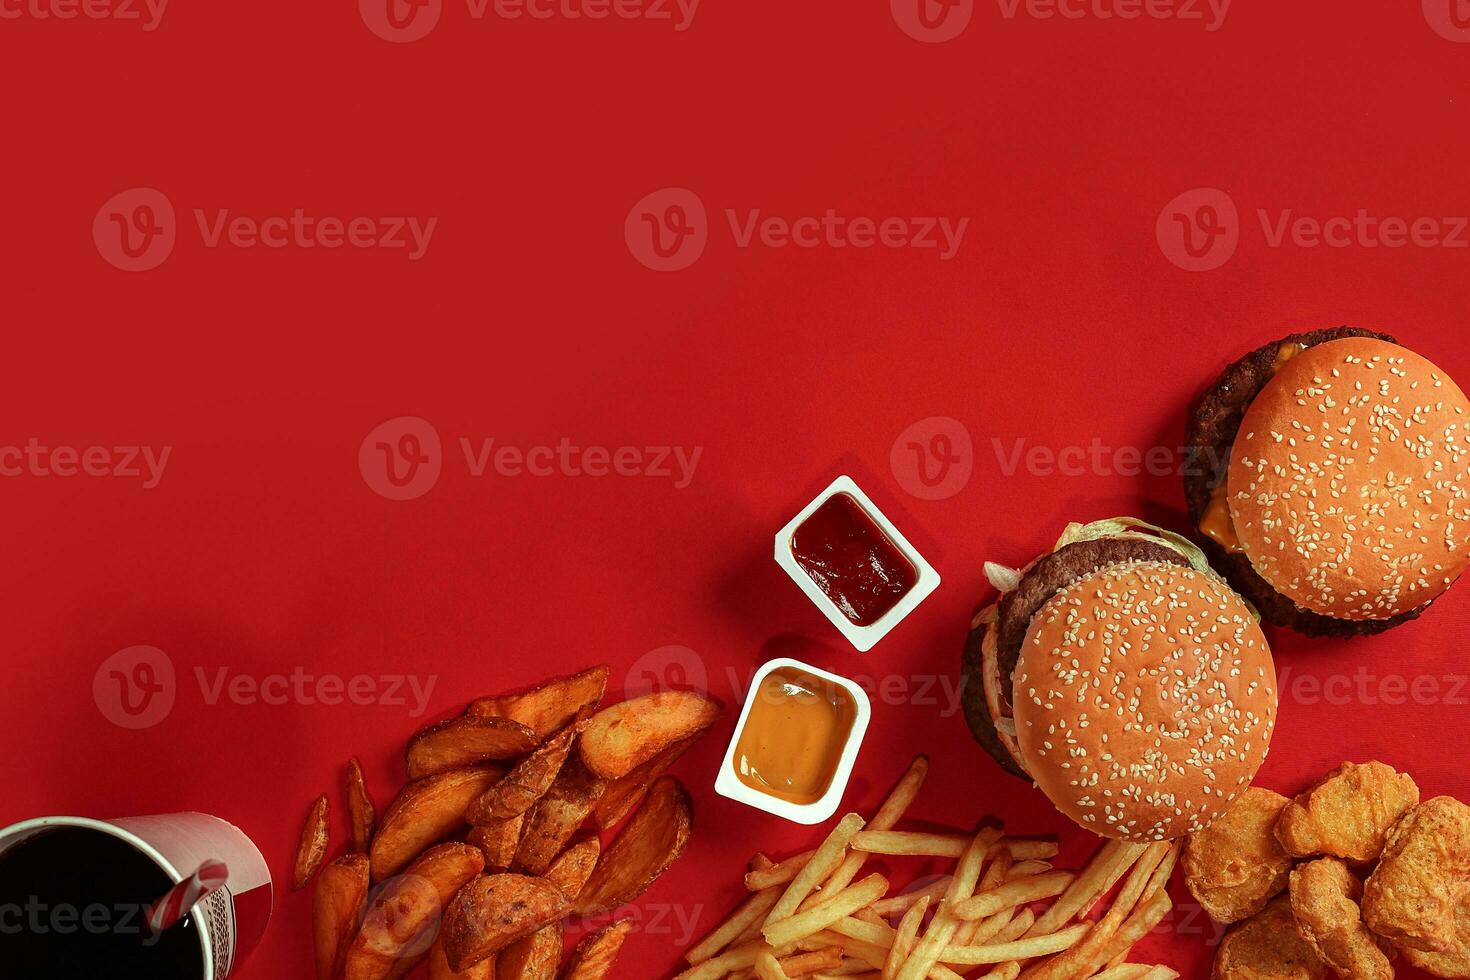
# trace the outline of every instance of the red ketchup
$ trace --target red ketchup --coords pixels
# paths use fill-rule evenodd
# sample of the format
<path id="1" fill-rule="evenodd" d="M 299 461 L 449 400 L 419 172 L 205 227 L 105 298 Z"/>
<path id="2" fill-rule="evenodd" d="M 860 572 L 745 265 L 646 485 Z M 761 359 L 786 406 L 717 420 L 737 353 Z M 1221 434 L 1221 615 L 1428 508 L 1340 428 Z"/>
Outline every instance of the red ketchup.
<path id="1" fill-rule="evenodd" d="M 825 500 L 795 531 L 790 545 L 796 562 L 856 626 L 870 626 L 895 606 L 917 582 L 917 570 L 850 494 L 838 493 Z"/>

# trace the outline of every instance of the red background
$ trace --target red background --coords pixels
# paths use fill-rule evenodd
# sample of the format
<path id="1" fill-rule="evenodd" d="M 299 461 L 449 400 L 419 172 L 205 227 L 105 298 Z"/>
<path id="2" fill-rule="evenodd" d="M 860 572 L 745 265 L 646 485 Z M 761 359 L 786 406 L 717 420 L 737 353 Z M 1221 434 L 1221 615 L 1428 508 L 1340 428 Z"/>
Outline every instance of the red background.
<path id="1" fill-rule="evenodd" d="M 738 897 L 737 873 L 759 847 L 782 855 L 815 835 L 716 797 L 711 787 L 736 708 L 726 669 L 743 678 L 775 650 L 854 676 L 952 679 L 986 558 L 1020 564 L 1048 546 L 1067 521 L 1129 513 L 1180 525 L 1177 476 L 1004 472 L 994 446 L 1177 446 L 1186 402 L 1231 357 L 1291 330 L 1351 323 L 1383 328 L 1470 381 L 1470 280 L 1464 248 L 1268 247 L 1255 212 L 1419 218 L 1464 215 L 1470 49 L 1431 32 L 1417 4 L 1236 3 L 1220 31 L 1177 19 L 1008 18 L 987 2 L 955 41 L 923 45 L 901 32 L 884 3 L 704 3 L 686 32 L 652 20 L 474 20 L 454 1 L 427 39 L 394 46 L 368 32 L 352 3 L 175 3 L 154 32 L 116 21 L 0 20 L 5 110 L 6 379 L 0 391 L 1 444 L 172 446 L 163 482 L 25 474 L 0 480 L 7 759 L 0 822 L 56 811 L 106 816 L 196 808 L 232 819 L 256 838 L 282 881 L 310 798 L 339 786 L 342 762 L 360 754 L 382 808 L 400 779 L 402 741 L 420 723 L 401 706 L 205 704 L 192 672 L 433 675 L 432 717 L 477 696 L 599 661 L 614 665 L 614 689 L 643 654 L 671 644 L 695 650 L 731 716 L 677 768 L 697 801 L 696 840 L 643 904 L 674 904 L 707 928 Z M 1462 586 L 1416 624 L 1350 645 L 1271 634 L 1280 665 L 1299 678 L 1437 678 L 1435 703 L 1391 705 L 1287 691 L 1263 784 L 1292 793 L 1341 760 L 1378 758 L 1414 772 L 1425 793 L 1470 797 L 1463 676 L 1470 596 Z M 944 575 L 941 589 L 868 656 L 853 652 L 770 560 L 771 534 L 841 472 L 851 473 Z M 958 827 L 996 813 L 1018 832 L 1072 834 L 1038 796 L 987 761 L 941 698 L 880 698 L 846 805 L 868 811 L 914 752 L 929 752 L 935 768 L 916 815 Z M 440 219 L 429 252 L 203 247 L 192 209 L 250 215 L 414 215 Z M 959 255 L 945 263 L 932 250 L 735 247 L 723 211 L 970 218 Z M 469 476 L 459 437 L 508 443 L 703 447 L 691 486 L 650 478 Z M 687 271 L 657 274 L 634 261 L 622 231 L 633 202 L 667 185 L 693 189 L 710 210 L 710 247 Z M 104 200 L 135 186 L 159 188 L 179 212 L 179 246 L 156 271 L 125 274 L 101 259 L 90 226 Z M 421 499 L 394 503 L 371 491 L 357 465 L 358 445 L 379 422 L 407 414 L 430 420 L 446 443 L 442 478 Z M 93 702 L 92 678 L 104 658 L 136 643 L 164 649 L 180 673 L 179 701 L 165 722 L 141 732 L 114 727 Z M 1154 224 L 1166 202 L 1197 186 L 1226 190 L 1242 213 L 1240 251 L 1214 272 L 1182 272 L 1158 247 Z M 888 462 L 902 430 L 929 416 L 953 416 L 974 436 L 974 476 L 957 496 L 929 502 L 907 494 Z M 241 977 L 304 977 L 310 974 L 309 898 L 281 890 L 268 938 Z M 1209 953 L 1199 920 L 1156 933 L 1143 953 L 1204 977 Z M 680 938 L 649 929 L 632 936 L 617 977 L 666 976 Z"/>

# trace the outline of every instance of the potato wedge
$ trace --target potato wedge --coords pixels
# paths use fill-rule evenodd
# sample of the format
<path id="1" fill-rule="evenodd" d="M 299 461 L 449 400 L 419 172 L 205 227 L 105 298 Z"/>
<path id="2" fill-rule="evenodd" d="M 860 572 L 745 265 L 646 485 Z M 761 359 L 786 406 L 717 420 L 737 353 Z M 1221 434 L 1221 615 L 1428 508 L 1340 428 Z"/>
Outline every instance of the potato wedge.
<path id="1" fill-rule="evenodd" d="M 453 971 L 449 966 L 443 947 L 443 935 L 442 929 L 436 937 L 428 958 L 428 980 L 496 980 L 496 957 L 492 956 L 460 972 Z"/>
<path id="2" fill-rule="evenodd" d="M 539 876 L 546 870 L 587 818 L 604 790 L 606 783 L 589 773 L 577 759 L 568 761 L 552 787 L 533 808 L 528 817 L 512 869 Z"/>
<path id="3" fill-rule="evenodd" d="M 483 868 L 483 857 L 477 849 L 465 844 L 447 843 L 428 850 L 382 889 L 372 901 L 345 959 L 343 980 L 378 980 L 407 972 L 406 967 L 428 954 L 432 929 L 457 892 L 478 876 Z"/>
<path id="4" fill-rule="evenodd" d="M 409 779 L 419 779 L 436 773 L 489 761 L 510 759 L 526 754 L 535 748 L 538 740 L 530 728 L 512 720 L 501 718 L 456 717 L 421 730 L 410 739 L 406 756 Z"/>
<path id="5" fill-rule="evenodd" d="M 464 887 L 450 904 L 443 921 L 444 947 L 449 966 L 459 973 L 497 953 L 514 942 L 564 917 L 570 904 L 565 895 L 553 884 L 542 879 L 513 874 L 499 874 L 480 877 Z"/>
<path id="6" fill-rule="evenodd" d="M 501 771 L 494 767 L 473 767 L 445 772 L 407 784 L 386 811 L 370 851 L 373 880 L 380 881 L 399 872 L 431 845 L 459 829 L 465 823 L 464 814 L 470 802 L 501 777 Z"/>
<path id="7" fill-rule="evenodd" d="M 499 953 L 497 961 L 496 980 L 556 980 L 563 951 L 563 928 L 560 921 L 542 928 L 530 936 L 517 940 Z"/>
<path id="8" fill-rule="evenodd" d="M 485 856 L 487 869 L 503 871 L 510 867 L 519 847 L 526 819 L 524 814 L 505 820 L 496 820 L 472 828 L 466 838 L 466 842 L 481 849 Z"/>
<path id="9" fill-rule="evenodd" d="M 628 822 L 609 848 L 603 853 L 594 872 L 578 896 L 576 907 L 579 914 L 592 915 L 618 908 L 643 894 L 681 854 L 689 839 L 692 829 L 692 807 L 688 793 L 676 778 L 666 776 L 659 779 L 651 789 L 645 802 Z"/>
<path id="10" fill-rule="evenodd" d="M 700 736 L 696 735 L 670 745 L 651 759 L 611 783 L 599 801 L 594 813 L 594 819 L 600 830 L 607 830 L 619 823 L 633 810 L 644 797 L 654 780 L 665 773 L 682 755 L 698 741 Z"/>
<path id="11" fill-rule="evenodd" d="M 506 718 L 528 726 L 540 740 L 567 726 L 580 712 L 596 707 L 603 697 L 610 669 L 603 664 L 574 675 L 549 681 L 523 692 L 478 699 L 469 706 L 466 714 L 473 717 L 491 717 Z"/>
<path id="12" fill-rule="evenodd" d="M 353 850 L 366 854 L 370 848 L 376 821 L 376 806 L 366 786 L 359 760 L 355 756 L 349 760 L 347 776 L 346 795 Z"/>
<path id="13" fill-rule="evenodd" d="M 473 802 L 466 815 L 471 824 L 482 825 L 494 820 L 504 820 L 524 814 L 546 793 L 563 767 L 578 732 L 578 726 L 572 725 L 562 730 L 521 761 L 502 779 Z"/>
<path id="14" fill-rule="evenodd" d="M 626 775 L 673 744 L 704 732 L 719 718 L 722 708 L 716 701 L 694 692 L 669 691 L 651 694 L 610 706 L 593 716 L 578 743 L 581 758 L 591 772 L 604 779 L 617 779 Z"/>
<path id="15" fill-rule="evenodd" d="M 369 861 L 365 854 L 347 854 L 327 865 L 318 878 L 313 898 L 313 929 L 317 980 L 338 980 L 349 947 L 357 930 L 366 900 L 369 886 Z"/>
<path id="16" fill-rule="evenodd" d="M 320 867 L 325 857 L 329 841 L 328 818 L 328 798 L 324 793 L 314 803 L 304 824 L 293 868 L 292 883 L 293 890 L 299 890 L 305 886 Z"/>
<path id="17" fill-rule="evenodd" d="M 601 844 L 599 838 L 592 836 L 567 848 L 547 869 L 543 877 L 557 885 L 569 899 L 574 899 L 579 895 L 595 868 L 601 852 Z"/>
<path id="18" fill-rule="evenodd" d="M 610 971 L 633 924 L 632 919 L 623 919 L 587 935 L 578 943 L 561 975 L 561 980 L 602 980 Z"/>

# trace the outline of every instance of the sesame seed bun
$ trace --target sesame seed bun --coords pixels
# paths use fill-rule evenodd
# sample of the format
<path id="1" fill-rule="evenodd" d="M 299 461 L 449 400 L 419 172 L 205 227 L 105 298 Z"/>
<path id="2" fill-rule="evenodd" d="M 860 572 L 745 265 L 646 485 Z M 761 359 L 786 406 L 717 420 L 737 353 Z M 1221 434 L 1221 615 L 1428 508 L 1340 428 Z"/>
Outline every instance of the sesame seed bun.
<path id="1" fill-rule="evenodd" d="M 1094 834 L 1134 842 L 1169 840 L 1204 829 L 1247 788 L 1265 758 L 1276 719 L 1276 676 L 1268 644 L 1249 608 L 1221 579 L 1210 573 L 1167 563 L 1139 562 L 1108 566 L 1058 592 L 1036 615 L 1026 637 L 1014 682 L 1016 728 L 1024 765 L 1038 786 L 1063 813 Z"/>
<path id="2" fill-rule="evenodd" d="M 1226 487 L 1236 535 L 1256 572 L 1278 591 L 1306 610 L 1344 620 L 1387 620 L 1430 603 L 1454 582 L 1470 561 L 1470 402 L 1443 370 L 1408 349 L 1374 338 L 1351 338 L 1311 347 L 1287 362 L 1247 408 L 1233 448 Z"/>

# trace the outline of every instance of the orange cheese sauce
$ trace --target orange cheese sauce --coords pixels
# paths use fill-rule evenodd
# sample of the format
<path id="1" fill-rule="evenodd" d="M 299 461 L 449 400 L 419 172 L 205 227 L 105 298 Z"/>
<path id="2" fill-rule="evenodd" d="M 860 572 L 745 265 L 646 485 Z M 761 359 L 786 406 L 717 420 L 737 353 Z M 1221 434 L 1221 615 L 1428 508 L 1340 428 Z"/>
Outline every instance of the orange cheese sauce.
<path id="1" fill-rule="evenodd" d="M 780 667 L 768 674 L 760 684 L 740 736 L 733 762 L 738 779 L 750 788 L 801 806 L 820 800 L 832 783 L 856 718 L 856 706 L 846 689 L 793 667 Z"/>
<path id="2" fill-rule="evenodd" d="M 1200 532 L 1218 543 L 1229 552 L 1240 553 L 1244 551 L 1234 527 L 1228 504 L 1228 480 L 1223 476 L 1221 482 L 1213 489 L 1210 501 L 1200 521 L 1199 528 Z M 1278 349 L 1273 365 L 1273 375 L 1281 370 L 1287 362 L 1307 348 L 1299 343 L 1283 343 Z"/>

